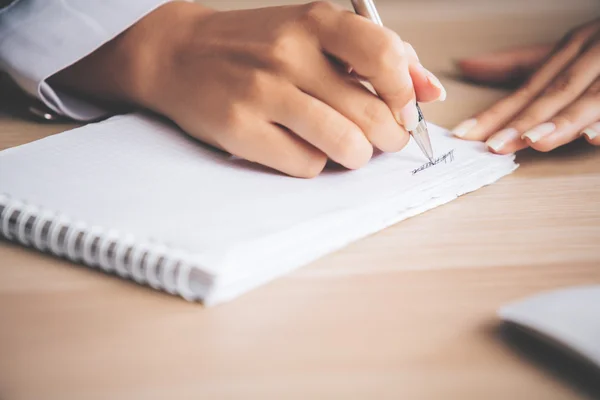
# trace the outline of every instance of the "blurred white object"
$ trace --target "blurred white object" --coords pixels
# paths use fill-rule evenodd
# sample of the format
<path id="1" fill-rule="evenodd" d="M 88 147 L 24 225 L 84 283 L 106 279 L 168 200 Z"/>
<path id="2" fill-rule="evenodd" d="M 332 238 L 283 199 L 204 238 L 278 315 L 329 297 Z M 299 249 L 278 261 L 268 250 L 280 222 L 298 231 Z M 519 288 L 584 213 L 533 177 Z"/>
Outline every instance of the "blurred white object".
<path id="1" fill-rule="evenodd" d="M 555 343 L 575 352 L 600 368 L 600 285 L 575 287 L 539 294 L 505 306 L 499 312 L 499 316 L 505 321 L 513 323 L 535 334 L 539 334 Z"/>

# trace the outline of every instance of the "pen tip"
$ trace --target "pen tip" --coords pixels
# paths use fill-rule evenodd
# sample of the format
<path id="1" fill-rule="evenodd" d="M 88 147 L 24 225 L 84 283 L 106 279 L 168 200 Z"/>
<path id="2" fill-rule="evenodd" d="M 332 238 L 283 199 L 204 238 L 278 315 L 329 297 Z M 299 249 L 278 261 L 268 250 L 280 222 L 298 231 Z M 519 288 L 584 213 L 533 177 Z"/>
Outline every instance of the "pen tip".
<path id="1" fill-rule="evenodd" d="M 427 128 L 426 124 L 423 119 L 419 124 L 416 130 L 410 132 L 415 141 L 423 153 L 428 159 L 432 164 L 434 161 L 434 154 Z"/>

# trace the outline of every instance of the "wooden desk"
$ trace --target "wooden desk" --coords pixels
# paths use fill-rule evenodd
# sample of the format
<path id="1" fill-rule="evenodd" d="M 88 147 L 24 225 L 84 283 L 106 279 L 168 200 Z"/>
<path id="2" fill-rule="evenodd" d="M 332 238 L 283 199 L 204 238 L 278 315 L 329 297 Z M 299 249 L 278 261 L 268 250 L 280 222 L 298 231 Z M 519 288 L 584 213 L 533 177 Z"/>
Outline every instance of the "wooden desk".
<path id="1" fill-rule="evenodd" d="M 548 372 L 513 350 L 497 331 L 496 309 L 506 303 L 543 290 L 600 281 L 600 150 L 579 143 L 549 154 L 524 152 L 517 157 L 522 166 L 513 176 L 461 199 L 383 231 L 228 304 L 208 309 L 6 243 L 0 243 L 0 399 L 143 399 L 268 398 L 543 399 L 572 399 L 589 392 L 575 390 L 571 380 Z M 589 18 L 598 7 L 594 0 L 577 1 L 497 2 L 476 0 L 401 2 L 379 0 L 384 18 L 419 50 L 426 65 L 437 71 L 449 71 L 451 58 L 518 43 L 530 43 L 558 38 L 567 28 Z M 449 126 L 498 98 L 501 93 L 445 79 L 449 94 L 446 104 L 426 107 L 425 113 L 434 121 Z M 66 126 L 39 125 L 4 114 L 0 116 L 0 147 L 10 147 L 63 130 Z M 252 2 L 218 1 L 223 8 Z"/>

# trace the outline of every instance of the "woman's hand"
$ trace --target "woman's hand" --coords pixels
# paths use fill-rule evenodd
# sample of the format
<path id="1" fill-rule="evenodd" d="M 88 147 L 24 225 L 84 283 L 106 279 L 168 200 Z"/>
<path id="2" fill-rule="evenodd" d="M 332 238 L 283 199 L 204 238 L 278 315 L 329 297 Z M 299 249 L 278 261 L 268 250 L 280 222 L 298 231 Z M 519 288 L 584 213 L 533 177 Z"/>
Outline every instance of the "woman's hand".
<path id="1" fill-rule="evenodd" d="M 394 33 L 346 10 L 325 2 L 293 6 L 216 13 L 197 4 L 174 2 L 161 7 L 140 21 L 120 37 L 56 76 L 55 81 L 72 89 L 99 98 L 125 101 L 151 109 L 171 119 L 192 136 L 235 155 L 299 177 L 314 177 L 322 171 L 328 158 L 348 168 L 359 168 L 370 160 L 374 147 L 387 152 L 400 151 L 410 139 L 407 130 L 413 130 L 419 121 L 414 101 L 431 101 L 445 98 L 444 89 L 436 78 L 420 64 L 414 50 Z M 380 97 L 367 90 L 354 76 L 360 76 L 369 81 Z M 356 74 L 348 75 L 348 67 L 352 67 Z"/>
<path id="2" fill-rule="evenodd" d="M 513 93 L 477 116 L 462 123 L 454 129 L 454 135 L 471 140 L 484 140 L 492 151 L 502 154 L 510 153 L 530 146 L 539 151 L 548 151 L 577 139 L 582 135 L 592 144 L 600 146 L 600 18 L 579 28 L 569 34 L 553 49 L 549 46 L 538 46 L 460 61 L 459 65 L 465 76 L 476 81 L 490 83 L 511 83 L 529 76 L 526 82 Z"/>

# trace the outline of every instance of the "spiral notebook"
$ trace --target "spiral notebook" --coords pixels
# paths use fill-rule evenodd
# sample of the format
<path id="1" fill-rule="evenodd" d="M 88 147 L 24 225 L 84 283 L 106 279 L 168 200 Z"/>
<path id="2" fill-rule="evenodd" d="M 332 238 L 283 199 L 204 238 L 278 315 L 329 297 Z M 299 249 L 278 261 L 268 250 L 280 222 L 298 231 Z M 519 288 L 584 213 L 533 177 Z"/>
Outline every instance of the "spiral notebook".
<path id="1" fill-rule="evenodd" d="M 428 163 L 413 141 L 401 153 L 376 155 L 367 167 L 354 171 L 331 167 L 315 179 L 292 178 L 210 149 L 191 139 L 169 124 L 149 116 L 136 114 L 116 117 L 0 152 L 0 232 L 3 238 L 120 276 L 150 287 L 210 305 L 229 300 L 369 234 L 455 199 L 461 195 L 492 183 L 515 170 L 514 156 L 493 156 L 479 143 L 461 141 L 452 137 L 443 129 L 430 125 L 432 141 L 438 159 Z"/>

